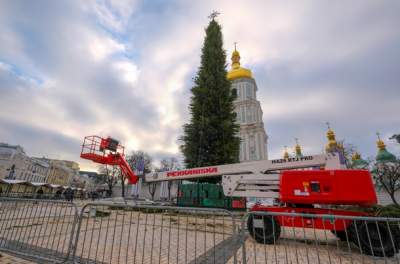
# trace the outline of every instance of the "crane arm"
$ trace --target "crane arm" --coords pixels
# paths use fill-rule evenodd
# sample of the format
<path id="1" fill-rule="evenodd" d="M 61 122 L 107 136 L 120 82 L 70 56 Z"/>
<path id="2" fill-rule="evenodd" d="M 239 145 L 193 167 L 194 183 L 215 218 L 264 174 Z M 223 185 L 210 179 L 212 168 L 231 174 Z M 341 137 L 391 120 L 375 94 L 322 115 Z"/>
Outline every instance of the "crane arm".
<path id="1" fill-rule="evenodd" d="M 132 170 L 130 166 L 124 158 L 120 155 L 117 155 L 119 156 L 115 159 L 119 160 L 117 162 L 123 174 L 128 180 L 129 184 L 136 184 L 139 178 L 138 178 Z"/>
<path id="2" fill-rule="evenodd" d="M 318 169 L 322 168 L 327 169 L 338 169 L 343 168 L 338 155 L 332 154 L 321 154 L 323 155 L 303 156 L 305 157 L 273 160 L 264 160 L 222 165 L 187 169 L 186 170 L 158 172 L 146 174 L 146 181 L 151 182 L 177 180 L 186 180 L 213 177 L 221 177 L 223 190 L 226 196 L 245 197 L 272 198 L 278 198 L 280 189 L 280 171 L 291 170 Z"/>
<path id="3" fill-rule="evenodd" d="M 88 136 L 84 138 L 84 140 L 80 156 L 81 158 L 90 160 L 97 163 L 110 165 L 114 165 L 119 166 L 123 175 L 127 178 L 130 184 L 137 184 L 138 178 L 134 173 L 124 157 L 124 147 L 118 143 L 119 141 L 110 137 L 104 138 L 97 136 Z"/>

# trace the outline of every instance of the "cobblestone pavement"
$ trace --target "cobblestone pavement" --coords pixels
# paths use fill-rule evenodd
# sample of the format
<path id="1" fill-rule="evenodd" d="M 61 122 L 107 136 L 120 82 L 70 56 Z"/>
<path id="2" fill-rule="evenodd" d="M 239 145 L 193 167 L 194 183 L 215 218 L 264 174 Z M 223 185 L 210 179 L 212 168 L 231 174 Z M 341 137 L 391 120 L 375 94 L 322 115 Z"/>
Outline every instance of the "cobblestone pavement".
<path id="1" fill-rule="evenodd" d="M 11 255 L 1 252 L 0 253 L 0 264 L 32 264 L 36 262 L 33 262 L 29 261 L 19 258 L 15 257 Z"/>

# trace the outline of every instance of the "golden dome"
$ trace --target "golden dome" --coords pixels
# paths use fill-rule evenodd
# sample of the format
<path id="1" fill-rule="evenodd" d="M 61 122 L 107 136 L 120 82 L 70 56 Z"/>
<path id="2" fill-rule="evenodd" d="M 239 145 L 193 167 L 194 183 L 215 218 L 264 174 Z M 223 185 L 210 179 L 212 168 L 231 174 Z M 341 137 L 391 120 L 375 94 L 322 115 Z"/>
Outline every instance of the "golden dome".
<path id="1" fill-rule="evenodd" d="M 252 72 L 248 69 L 241 67 L 240 66 L 240 53 L 236 50 L 236 46 L 235 49 L 232 54 L 231 61 L 232 59 L 232 65 L 231 69 L 227 74 L 227 79 L 231 81 L 236 79 L 243 78 L 253 78 L 252 76 Z"/>
<path id="2" fill-rule="evenodd" d="M 380 163 L 383 162 L 395 162 L 397 159 L 395 155 L 386 150 L 386 146 L 382 139 L 381 140 L 380 135 L 381 134 L 377 133 L 378 139 L 377 143 L 378 151 L 376 158 L 376 161 Z"/>
<path id="3" fill-rule="evenodd" d="M 327 123 L 328 127 L 328 130 L 326 134 L 328 141 L 328 143 L 325 148 L 326 152 L 330 152 L 334 151 L 339 147 L 335 137 L 335 134 L 333 130 L 329 127 L 329 123 Z"/>
<path id="4" fill-rule="evenodd" d="M 289 153 L 287 151 L 287 146 L 285 146 L 285 149 L 283 157 L 284 159 L 288 159 L 289 157 Z"/>
<path id="5" fill-rule="evenodd" d="M 379 138 L 377 142 L 376 143 L 379 150 L 385 150 L 386 148 L 386 146 L 384 142 Z"/>
<path id="6" fill-rule="evenodd" d="M 357 152 L 355 152 L 352 156 L 352 161 L 359 160 L 361 159 L 361 155 Z"/>
<path id="7" fill-rule="evenodd" d="M 296 141 L 295 149 L 296 157 L 301 157 L 302 155 L 301 147 L 298 143 L 298 139 L 296 137 L 295 141 Z"/>

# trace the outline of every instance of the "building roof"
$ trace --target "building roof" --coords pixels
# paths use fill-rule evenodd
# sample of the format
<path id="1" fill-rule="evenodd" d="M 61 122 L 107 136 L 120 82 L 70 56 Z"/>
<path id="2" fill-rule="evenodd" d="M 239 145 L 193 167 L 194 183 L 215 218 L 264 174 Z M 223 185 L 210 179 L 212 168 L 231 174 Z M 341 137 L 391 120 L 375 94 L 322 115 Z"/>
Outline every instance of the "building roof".
<path id="1" fill-rule="evenodd" d="M 352 157 L 352 161 L 351 166 L 352 168 L 363 169 L 367 168 L 369 164 L 368 163 L 368 162 L 361 158 L 361 155 L 357 152 L 355 152 Z"/>
<path id="2" fill-rule="evenodd" d="M 378 163 L 381 162 L 395 162 L 396 160 L 396 156 L 386 150 L 386 146 L 384 142 L 379 138 L 378 139 L 377 144 L 378 150 L 377 157 L 376 155 L 376 160 Z"/>
<path id="3" fill-rule="evenodd" d="M 28 182 L 23 180 L 7 179 L 0 179 L 0 183 L 9 184 L 19 184 L 26 183 Z"/>

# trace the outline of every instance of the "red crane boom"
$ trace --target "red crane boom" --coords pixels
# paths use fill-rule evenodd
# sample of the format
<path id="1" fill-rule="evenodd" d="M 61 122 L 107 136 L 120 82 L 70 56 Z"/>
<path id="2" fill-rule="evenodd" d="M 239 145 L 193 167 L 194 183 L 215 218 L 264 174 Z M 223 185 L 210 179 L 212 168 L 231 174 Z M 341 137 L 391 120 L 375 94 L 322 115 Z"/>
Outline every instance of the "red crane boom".
<path id="1" fill-rule="evenodd" d="M 118 143 L 119 141 L 110 137 L 104 138 L 97 136 L 86 136 L 83 142 L 80 157 L 84 159 L 90 160 L 97 163 L 109 165 L 115 165 L 120 167 L 122 173 L 128 180 L 129 184 L 137 184 L 138 179 L 125 159 L 124 151 L 124 147 Z"/>

